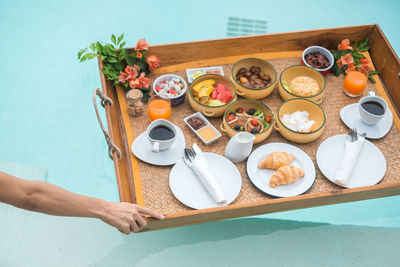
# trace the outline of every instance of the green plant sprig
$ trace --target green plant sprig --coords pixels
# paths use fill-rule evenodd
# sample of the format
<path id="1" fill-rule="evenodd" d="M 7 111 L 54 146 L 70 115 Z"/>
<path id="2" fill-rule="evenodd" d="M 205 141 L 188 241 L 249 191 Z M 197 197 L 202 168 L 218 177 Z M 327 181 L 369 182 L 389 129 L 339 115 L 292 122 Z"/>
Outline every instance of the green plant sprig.
<path id="1" fill-rule="evenodd" d="M 147 51 L 141 51 L 142 55 L 141 59 L 137 58 L 137 51 L 129 51 L 125 46 L 127 42 L 123 40 L 124 38 L 124 33 L 117 37 L 113 34 L 111 36 L 111 43 L 107 43 L 103 45 L 102 43 L 98 41 L 89 45 L 89 47 L 83 49 L 78 52 L 78 59 L 82 62 L 86 61 L 91 60 L 97 57 L 100 57 L 103 63 L 103 67 L 101 70 L 108 80 L 113 81 L 113 85 L 120 84 L 118 80 L 121 71 L 124 71 L 125 66 L 128 65 L 132 66 L 135 64 L 139 66 L 141 71 L 145 72 L 147 76 L 150 72 L 147 63 L 145 62 L 145 58 Z M 123 84 L 126 89 L 129 84 Z"/>

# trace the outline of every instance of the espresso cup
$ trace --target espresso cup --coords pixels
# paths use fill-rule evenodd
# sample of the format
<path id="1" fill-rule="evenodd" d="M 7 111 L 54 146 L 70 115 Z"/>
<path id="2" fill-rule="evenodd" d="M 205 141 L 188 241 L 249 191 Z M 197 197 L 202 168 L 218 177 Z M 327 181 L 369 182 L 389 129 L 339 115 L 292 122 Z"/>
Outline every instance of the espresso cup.
<path id="1" fill-rule="evenodd" d="M 374 92 L 369 92 L 368 95 L 360 99 L 359 103 L 359 107 L 360 117 L 362 122 L 368 125 L 375 125 L 383 118 L 384 118 L 387 112 L 388 107 L 386 101 L 382 98 L 378 96 L 376 96 Z M 369 107 L 366 105 L 369 104 Z"/>
<path id="2" fill-rule="evenodd" d="M 152 151 L 155 153 L 165 150 L 169 149 L 174 142 L 176 138 L 176 129 L 174 125 L 167 120 L 163 119 L 157 119 L 152 122 L 148 127 L 146 131 L 147 136 L 152 146 Z"/>

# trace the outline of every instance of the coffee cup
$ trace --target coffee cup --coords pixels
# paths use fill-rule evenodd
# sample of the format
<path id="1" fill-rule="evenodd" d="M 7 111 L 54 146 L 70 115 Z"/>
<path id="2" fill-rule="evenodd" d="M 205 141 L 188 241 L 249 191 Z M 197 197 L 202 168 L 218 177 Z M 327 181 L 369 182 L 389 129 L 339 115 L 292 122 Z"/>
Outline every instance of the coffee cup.
<path id="1" fill-rule="evenodd" d="M 176 129 L 174 125 L 167 120 L 163 119 L 157 119 L 152 122 L 148 127 L 146 131 L 147 136 L 152 146 L 152 151 L 155 153 L 165 150 L 169 149 L 174 142 L 176 138 Z"/>
<path id="2" fill-rule="evenodd" d="M 387 112 L 388 107 L 386 101 L 382 98 L 378 96 L 376 96 L 374 92 L 369 92 L 368 95 L 360 99 L 359 103 L 359 107 L 360 117 L 362 122 L 368 125 L 375 125 L 383 118 L 384 118 Z"/>

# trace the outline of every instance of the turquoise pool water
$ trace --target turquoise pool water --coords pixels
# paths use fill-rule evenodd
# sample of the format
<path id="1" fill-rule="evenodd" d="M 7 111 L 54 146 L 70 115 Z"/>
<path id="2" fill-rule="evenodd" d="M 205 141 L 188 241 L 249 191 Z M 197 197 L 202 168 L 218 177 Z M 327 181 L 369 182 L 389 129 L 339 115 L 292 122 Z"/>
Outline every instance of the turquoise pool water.
<path id="1" fill-rule="evenodd" d="M 362 24 L 379 23 L 395 50 L 400 55 L 399 15 L 400 1 L 334 1 L 280 1 L 254 1 L 250 3 L 239 1 L 84 1 L 0 1 L 0 31 L 2 38 L 0 53 L 2 64 L 0 74 L 0 167 L 14 172 L 23 178 L 41 178 L 74 192 L 118 202 L 118 194 L 112 161 L 108 158 L 106 143 L 98 125 L 91 101 L 92 89 L 101 86 L 96 61 L 80 64 L 76 57 L 77 51 L 96 40 L 108 41 L 111 33 L 124 33 L 133 47 L 139 38 L 146 37 L 150 44 L 159 44 L 226 37 L 228 17 L 268 20 L 268 33 Z M 398 249 L 400 242 L 400 196 L 315 208 L 191 226 L 136 235 L 124 236 L 112 228 L 98 221 L 78 218 L 60 218 L 22 211 L 0 204 L 0 266 L 153 266 L 250 266 L 254 265 L 307 266 L 395 266 L 399 264 Z"/>

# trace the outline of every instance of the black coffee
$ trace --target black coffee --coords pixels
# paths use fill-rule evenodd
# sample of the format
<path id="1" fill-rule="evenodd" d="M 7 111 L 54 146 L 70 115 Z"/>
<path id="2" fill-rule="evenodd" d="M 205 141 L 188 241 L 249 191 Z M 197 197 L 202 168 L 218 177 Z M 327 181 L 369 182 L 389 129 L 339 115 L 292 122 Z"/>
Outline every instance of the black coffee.
<path id="1" fill-rule="evenodd" d="M 175 135 L 173 131 L 169 127 L 162 125 L 160 125 L 155 127 L 150 131 L 149 136 L 154 140 L 168 140 L 174 138 Z"/>
<path id="2" fill-rule="evenodd" d="M 385 111 L 384 107 L 379 103 L 375 101 L 367 101 L 363 103 L 362 102 L 361 106 L 363 109 L 372 114 L 377 115 L 383 115 Z"/>

